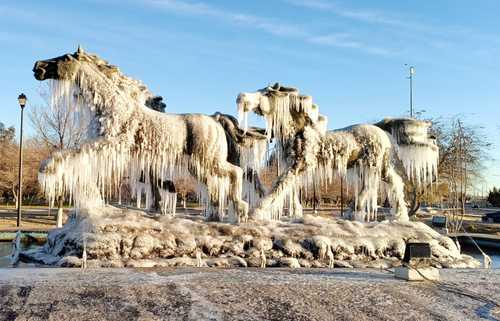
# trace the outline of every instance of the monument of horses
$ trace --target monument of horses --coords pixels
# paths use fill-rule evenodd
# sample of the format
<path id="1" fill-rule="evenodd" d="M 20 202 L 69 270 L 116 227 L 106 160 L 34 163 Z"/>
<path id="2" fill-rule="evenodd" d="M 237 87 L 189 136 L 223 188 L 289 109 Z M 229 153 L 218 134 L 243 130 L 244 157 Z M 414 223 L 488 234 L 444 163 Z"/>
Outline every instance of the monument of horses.
<path id="1" fill-rule="evenodd" d="M 60 266 L 132 267 L 160 266 L 353 267 L 390 267 L 398 264 L 403 256 L 406 243 L 412 241 L 429 242 L 435 265 L 441 267 L 476 267 L 479 262 L 461 252 L 451 239 L 438 233 L 422 222 L 409 222 L 402 188 L 404 180 L 412 180 L 425 186 L 436 178 L 437 147 L 433 137 L 428 134 L 429 123 L 411 119 L 388 119 L 376 124 L 357 125 L 328 132 L 326 116 L 321 115 L 311 96 L 301 95 L 297 89 L 276 84 L 255 92 L 239 94 L 237 98 L 240 124 L 231 116 L 217 113 L 213 115 L 160 113 L 146 107 L 157 99 L 141 82 L 124 75 L 117 67 L 80 48 L 74 53 L 36 62 L 33 71 L 36 79 L 50 82 L 52 104 L 69 104 L 88 128 L 86 140 L 78 149 L 54 153 L 41 167 L 40 179 L 49 200 L 64 194 L 70 198 L 75 207 L 63 228 L 51 231 L 43 249 L 23 251 L 19 259 Z M 106 203 L 125 180 L 132 186 L 142 183 L 145 173 L 152 173 L 149 183 L 189 176 L 197 178 L 206 215 L 153 215 L 137 209 L 113 206 Z M 313 178 L 322 183 L 330 183 L 335 175 L 345 177 L 355 193 L 354 221 L 303 214 L 298 192 L 309 189 Z M 378 186 L 385 183 L 394 214 L 382 222 L 373 222 L 377 204 Z M 259 186 L 259 173 L 271 156 L 280 164 L 279 175 L 268 192 Z M 249 111 L 265 117 L 266 129 L 249 128 L 246 120 Z M 243 200 L 244 180 L 250 183 L 254 200 Z M 275 152 L 268 152 L 271 144 Z"/>

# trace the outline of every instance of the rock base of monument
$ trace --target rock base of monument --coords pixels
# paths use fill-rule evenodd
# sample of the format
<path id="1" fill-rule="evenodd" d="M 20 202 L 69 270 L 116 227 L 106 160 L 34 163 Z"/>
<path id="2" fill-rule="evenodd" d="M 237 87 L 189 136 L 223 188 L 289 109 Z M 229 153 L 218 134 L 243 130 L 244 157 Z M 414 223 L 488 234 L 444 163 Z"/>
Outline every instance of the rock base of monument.
<path id="1" fill-rule="evenodd" d="M 439 281 L 440 275 L 438 269 L 433 267 L 419 267 L 411 268 L 403 266 L 399 266 L 401 267 L 396 267 L 394 273 L 396 278 L 397 278 L 409 281 L 425 281 L 423 280 L 432 281 Z"/>
<path id="2" fill-rule="evenodd" d="M 64 227 L 50 232 L 46 244 L 40 249 L 22 252 L 21 260 L 48 265 L 77 267 L 82 265 L 84 256 L 88 267 L 164 267 L 168 266 L 231 267 L 319 267 L 357 267 L 388 268 L 400 266 L 407 242 L 426 242 L 430 244 L 432 253 L 432 265 L 436 267 L 465 268 L 479 267 L 481 263 L 467 255 L 463 255 L 451 239 L 441 235 L 423 223 L 417 222 L 392 222 L 364 223 L 306 215 L 302 220 L 271 222 L 252 221 L 238 225 L 221 222 L 207 222 L 200 216 L 153 217 L 141 211 L 107 206 L 76 211 L 72 213 Z"/>

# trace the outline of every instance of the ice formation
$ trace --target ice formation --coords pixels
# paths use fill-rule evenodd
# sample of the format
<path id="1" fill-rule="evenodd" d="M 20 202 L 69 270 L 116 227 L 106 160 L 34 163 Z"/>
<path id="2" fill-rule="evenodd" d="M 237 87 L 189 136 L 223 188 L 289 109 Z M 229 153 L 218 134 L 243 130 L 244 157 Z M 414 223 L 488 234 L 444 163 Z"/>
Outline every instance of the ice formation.
<path id="1" fill-rule="evenodd" d="M 404 198 L 404 183 L 394 168 L 393 161 L 396 146 L 392 144 L 388 133 L 373 125 L 364 124 L 362 125 L 354 125 L 346 128 L 328 132 L 322 141 L 318 164 L 321 174 L 318 178 L 325 183 L 330 183 L 332 178 L 335 174 L 346 177 L 347 186 L 352 189 L 355 200 L 354 213 L 356 219 L 362 221 L 369 221 L 376 220 L 377 207 L 377 201 L 379 194 L 379 187 L 382 182 L 386 184 L 389 198 L 393 212 L 393 218 L 400 221 L 408 220 L 406 205 Z"/>
<path id="2" fill-rule="evenodd" d="M 34 66 L 35 77 L 39 80 L 52 79 L 52 103 L 69 103 L 77 114 L 90 115 L 87 141 L 76 150 L 66 151 L 54 154 L 44 165 L 40 177 L 45 192 L 51 200 L 66 192 L 77 206 L 100 206 L 106 198 L 114 194 L 125 177 L 133 184 L 139 181 L 141 173 L 152 173 L 155 180 L 175 179 L 177 175 L 193 175 L 206 188 L 207 216 L 213 219 L 223 219 L 227 200 L 231 201 L 237 215 L 235 219 L 244 219 L 248 210 L 248 204 L 241 199 L 243 170 L 227 161 L 228 150 L 224 128 L 214 117 L 196 114 L 184 114 L 180 115 L 159 113 L 144 106 L 153 96 L 142 83 L 125 76 L 114 66 L 94 55 L 88 54 L 79 49 L 76 53 L 38 62 Z M 167 199 L 165 206 L 170 206 Z"/>
<path id="3" fill-rule="evenodd" d="M 276 85 L 253 92 L 238 94 L 237 105 L 241 126 L 247 129 L 247 113 L 252 111 L 265 118 L 268 138 L 274 138 L 275 149 L 274 156 L 282 170 L 272 190 L 253 211 L 254 217 L 262 219 L 280 219 L 287 205 L 290 217 L 300 217 L 302 210 L 298 196 L 300 189 L 306 193 L 316 184 L 330 184 L 336 176 L 345 178 L 355 197 L 354 213 L 355 219 L 362 221 L 376 220 L 379 192 L 382 183 L 392 208 L 392 218 L 401 221 L 408 220 L 406 204 L 404 197 L 404 183 L 395 163 L 400 159 L 408 178 L 420 185 L 428 184 L 437 177 L 438 150 L 433 138 L 428 135 L 429 123 L 412 119 L 387 119 L 375 125 L 368 124 L 351 126 L 343 129 L 327 132 L 327 119 L 319 113 L 319 109 L 310 96 L 300 96 L 298 89 Z"/>
<path id="4" fill-rule="evenodd" d="M 278 165 L 280 175 L 269 194 L 265 196 L 253 210 L 253 217 L 260 219 L 280 219 L 283 215 L 285 206 L 288 205 L 288 214 L 292 217 L 302 217 L 302 207 L 298 198 L 300 186 L 300 174 L 311 170 L 315 165 L 316 151 L 320 137 L 325 133 L 327 118 L 319 114 L 318 106 L 312 103 L 312 97 L 301 95 L 297 89 L 289 87 L 282 87 L 277 82 L 274 86 L 270 86 L 253 93 L 240 93 L 236 99 L 240 124 L 246 131 L 248 127 L 247 120 L 249 112 L 254 112 L 264 117 L 266 122 L 266 131 L 269 142 L 273 140 L 274 149 L 273 156 Z M 301 139 L 302 136 L 308 136 L 308 139 Z"/>
<path id="5" fill-rule="evenodd" d="M 237 119 L 230 115 L 217 113 L 212 116 L 224 127 L 226 135 L 228 147 L 228 161 L 232 164 L 240 167 L 244 170 L 243 197 L 251 206 L 254 206 L 266 192 L 260 181 L 258 173 L 266 165 L 266 161 L 268 157 L 268 140 L 264 130 L 254 127 L 243 130 L 239 127 Z"/>
<path id="6" fill-rule="evenodd" d="M 161 182 L 189 175 L 196 177 L 200 183 L 198 190 L 209 218 L 221 220 L 226 214 L 226 206 L 233 220 L 245 219 L 248 206 L 242 196 L 254 207 L 255 218 L 280 219 L 286 211 L 290 217 L 302 217 L 302 208 L 299 198 L 301 191 L 307 194 L 314 184 L 327 184 L 337 176 L 345 177 L 355 196 L 355 215 L 358 220 L 375 220 L 379 185 L 383 182 L 394 210 L 394 219 L 407 220 L 403 191 L 403 182 L 394 165 L 394 158 L 399 158 L 409 179 L 425 186 L 437 177 L 437 148 L 432 137 L 428 137 L 428 123 L 409 119 L 389 119 L 374 125 L 358 125 L 327 133 L 327 118 L 319 113 L 319 109 L 310 96 L 301 95 L 297 89 L 276 84 L 252 93 L 241 93 L 237 99 L 241 130 L 233 116 L 216 113 L 212 116 L 193 114 L 178 115 L 159 113 L 144 106 L 155 98 L 143 84 L 125 76 L 114 66 L 79 49 L 75 54 L 37 62 L 34 69 L 36 78 L 40 80 L 51 79 L 51 104 L 66 104 L 75 110 L 76 119 L 88 128 L 87 141 L 77 149 L 56 153 L 42 167 L 40 178 L 45 191 L 51 200 L 64 193 L 68 194 L 78 207 L 101 206 L 116 193 L 125 178 L 129 183 L 140 207 L 143 193 L 147 209 L 153 202 L 152 191 L 139 181 L 142 173 L 150 173 L 153 180 Z M 280 174 L 269 194 L 261 187 L 257 174 L 269 158 L 271 143 Z M 162 213 L 175 213 L 176 194 L 160 188 Z M 247 126 L 248 113 L 252 111 L 264 117 L 266 122 L 265 132 Z"/>
<path id="7" fill-rule="evenodd" d="M 176 211 L 177 198 L 177 194 L 173 185 L 172 181 L 164 181 L 157 184 L 158 191 L 160 200 L 158 205 L 160 211 L 162 215 L 175 215 Z M 150 210 L 154 208 L 154 197 L 152 189 L 152 185 L 148 177 L 147 179 L 131 184 L 131 191 L 132 195 L 136 195 L 136 207 L 145 209 Z M 144 204 L 142 201 L 144 195 Z"/>
<path id="8" fill-rule="evenodd" d="M 236 101 L 240 125 L 246 130 L 248 126 L 248 113 L 252 111 L 264 117 L 266 122 L 266 130 L 269 139 L 274 138 L 277 144 L 284 143 L 289 139 L 296 135 L 308 122 L 317 123 L 320 116 L 318 106 L 312 103 L 312 97 L 301 95 L 296 88 L 288 87 L 283 87 L 277 83 L 272 86 L 267 87 L 252 93 L 240 93 Z"/>
<path id="9" fill-rule="evenodd" d="M 405 169 L 407 178 L 415 182 L 417 185 L 425 187 L 432 184 L 437 179 L 438 173 L 437 171 L 439 158 L 439 151 L 434 137 L 429 134 L 428 130 L 431 125 L 430 122 L 409 118 L 387 118 L 375 125 L 391 133 L 398 147 L 397 149 L 398 155 Z"/>
<path id="10" fill-rule="evenodd" d="M 451 239 L 438 233 L 423 223 L 417 222 L 397 222 L 363 223 L 317 217 L 306 215 L 301 220 L 258 224 L 254 222 L 235 225 L 220 222 L 208 224 L 195 216 L 162 216 L 152 219 L 143 212 L 106 206 L 98 209 L 82 209 L 80 215 L 70 215 L 68 223 L 62 228 L 51 231 L 48 236 L 48 241 L 43 248 L 21 253 L 21 259 L 63 266 L 81 266 L 83 247 L 86 242 L 87 263 L 89 267 L 109 267 L 196 266 L 245 267 L 274 266 L 301 267 L 368 267 L 387 268 L 400 265 L 407 242 L 428 242 L 431 247 L 433 265 L 440 267 L 479 267 L 479 262 L 468 256 L 462 254 Z"/>

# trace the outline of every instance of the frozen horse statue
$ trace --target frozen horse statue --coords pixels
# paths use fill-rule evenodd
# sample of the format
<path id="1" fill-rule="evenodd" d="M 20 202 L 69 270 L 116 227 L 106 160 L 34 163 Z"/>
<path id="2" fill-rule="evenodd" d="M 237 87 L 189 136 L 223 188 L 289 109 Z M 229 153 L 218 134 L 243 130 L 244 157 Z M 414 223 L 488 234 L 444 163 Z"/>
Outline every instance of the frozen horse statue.
<path id="1" fill-rule="evenodd" d="M 362 221 L 376 220 L 378 189 L 380 182 L 384 183 L 387 196 L 392 209 L 392 218 L 399 221 L 408 221 L 408 214 L 404 191 L 404 180 L 411 180 L 420 185 L 426 185 L 432 182 L 437 176 L 438 149 L 433 136 L 427 133 L 431 123 L 414 119 L 386 119 L 374 125 L 368 124 L 355 125 L 340 129 L 329 131 L 321 142 L 321 148 L 318 158 L 318 166 L 317 171 L 313 171 L 311 175 L 316 175 L 320 182 L 331 182 L 334 173 L 346 176 L 348 185 L 352 188 L 355 199 L 354 210 L 354 219 Z"/>
<path id="2" fill-rule="evenodd" d="M 275 150 L 274 154 L 280 169 L 280 174 L 269 193 L 261 199 L 257 207 L 252 209 L 252 217 L 258 219 L 280 219 L 283 213 L 284 206 L 288 201 L 290 216 L 295 217 L 302 216 L 302 207 L 298 199 L 299 177 L 317 166 L 317 156 L 321 139 L 326 129 L 327 118 L 319 114 L 317 106 L 313 104 L 311 96 L 300 95 L 297 89 L 290 87 L 283 87 L 277 83 L 254 92 L 240 93 L 236 99 L 241 127 L 247 128 L 247 113 L 253 112 L 264 117 L 266 122 L 266 130 L 269 142 L 272 138 Z"/>
<path id="3" fill-rule="evenodd" d="M 282 155 L 281 159 L 286 169 L 278 179 L 272 192 L 265 198 L 260 207 L 254 210 L 258 218 L 279 218 L 284 206 L 283 199 L 290 197 L 290 216 L 300 216 L 302 212 L 297 190 L 301 186 L 309 189 L 314 179 L 321 184 L 331 182 L 336 175 L 344 176 L 354 191 L 355 199 L 354 218 L 361 221 L 376 220 L 378 189 L 380 182 L 385 182 L 387 194 L 392 208 L 393 219 L 400 221 L 408 221 L 408 216 L 404 193 L 403 179 L 397 170 L 397 162 L 402 162 L 408 177 L 417 181 L 430 181 L 437 175 L 436 168 L 438 156 L 434 138 L 428 135 L 429 123 L 413 119 L 388 119 L 376 125 L 367 124 L 357 125 L 325 133 L 326 127 L 326 119 L 312 103 L 312 99 L 299 96 L 297 90 L 288 88 L 282 90 L 278 84 L 252 93 L 241 93 L 237 98 L 238 109 L 242 120 L 246 119 L 245 113 L 252 111 L 265 117 L 268 131 L 282 139 L 278 141 Z M 266 211 L 271 213 L 271 217 L 265 215 Z M 310 104 L 299 103 L 310 100 Z"/>
<path id="4" fill-rule="evenodd" d="M 228 150 L 224 128 L 214 117 L 200 114 L 172 114 L 156 112 L 144 105 L 154 97 L 142 83 L 122 74 L 119 69 L 96 56 L 79 49 L 74 53 L 36 62 L 33 70 L 36 80 L 51 80 L 52 102 L 70 104 L 78 115 L 85 115 L 89 122 L 87 140 L 75 151 L 65 151 L 55 154 L 42 166 L 40 178 L 45 192 L 51 199 L 64 192 L 68 193 L 77 206 L 102 203 L 103 198 L 113 192 L 125 176 L 133 182 L 138 182 L 141 174 L 152 172 L 155 179 L 173 179 L 177 175 L 194 175 L 201 184 L 205 193 L 207 218 L 218 220 L 223 219 L 226 199 L 231 201 L 238 220 L 246 219 L 249 205 L 241 199 L 243 170 L 227 161 Z"/>

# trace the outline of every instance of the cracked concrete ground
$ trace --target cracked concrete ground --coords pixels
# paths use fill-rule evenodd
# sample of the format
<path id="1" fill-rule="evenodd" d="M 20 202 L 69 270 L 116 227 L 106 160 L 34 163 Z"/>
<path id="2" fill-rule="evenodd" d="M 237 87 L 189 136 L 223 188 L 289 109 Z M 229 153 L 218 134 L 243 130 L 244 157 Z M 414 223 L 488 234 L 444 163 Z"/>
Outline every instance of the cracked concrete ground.
<path id="1" fill-rule="evenodd" d="M 500 270 L 441 270 L 442 283 L 410 283 L 395 279 L 389 271 L 360 269 L 219 269 L 197 268 L 103 269 L 88 270 L 49 268 L 0 269 L 0 320 L 237 320 L 454 320 L 500 320 L 500 309 L 494 304 L 500 302 Z"/>

